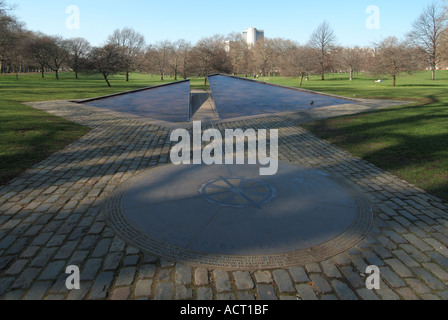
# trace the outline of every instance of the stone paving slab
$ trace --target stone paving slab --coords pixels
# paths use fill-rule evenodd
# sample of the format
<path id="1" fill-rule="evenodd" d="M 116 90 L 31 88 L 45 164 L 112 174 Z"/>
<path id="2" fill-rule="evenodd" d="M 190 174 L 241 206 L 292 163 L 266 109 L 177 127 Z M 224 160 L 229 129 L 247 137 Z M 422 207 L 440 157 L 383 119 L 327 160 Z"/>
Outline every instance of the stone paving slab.
<path id="1" fill-rule="evenodd" d="M 352 249 L 325 260 L 299 267 L 244 271 L 233 271 L 186 266 L 143 252 L 120 239 L 106 224 L 100 208 L 109 195 L 126 180 L 150 168 L 163 166 L 169 163 L 169 152 L 172 144 L 169 140 L 170 129 L 150 121 L 63 101 L 32 103 L 34 107 L 92 128 L 87 135 L 41 162 L 0 189 L 0 298 L 5 299 L 194 299 L 259 299 L 263 300 L 318 299 L 323 300 L 338 299 L 383 300 L 448 299 L 448 205 L 420 189 L 314 136 L 299 126 L 313 119 L 309 114 L 300 113 L 222 122 L 214 125 L 222 131 L 228 128 L 279 129 L 280 141 L 279 152 L 280 160 L 342 176 L 356 184 L 375 207 L 373 227 L 367 237 Z M 73 263 L 80 267 L 81 289 L 69 291 L 64 287 L 65 268 Z M 368 290 L 364 284 L 367 278 L 366 267 L 376 263 L 382 272 L 380 290 Z"/>

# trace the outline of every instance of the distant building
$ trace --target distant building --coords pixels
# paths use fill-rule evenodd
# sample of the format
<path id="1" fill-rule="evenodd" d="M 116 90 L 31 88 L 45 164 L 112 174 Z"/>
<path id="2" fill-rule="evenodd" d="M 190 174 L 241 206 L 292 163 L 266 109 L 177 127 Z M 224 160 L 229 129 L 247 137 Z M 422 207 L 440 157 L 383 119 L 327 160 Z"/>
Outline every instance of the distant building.
<path id="1" fill-rule="evenodd" d="M 262 30 L 258 30 L 255 28 L 252 27 L 242 32 L 243 38 L 249 46 L 255 46 L 256 42 L 264 38 L 264 31 Z"/>
<path id="2" fill-rule="evenodd" d="M 228 40 L 224 41 L 224 48 L 227 53 L 231 52 L 230 51 L 230 42 L 231 41 Z"/>

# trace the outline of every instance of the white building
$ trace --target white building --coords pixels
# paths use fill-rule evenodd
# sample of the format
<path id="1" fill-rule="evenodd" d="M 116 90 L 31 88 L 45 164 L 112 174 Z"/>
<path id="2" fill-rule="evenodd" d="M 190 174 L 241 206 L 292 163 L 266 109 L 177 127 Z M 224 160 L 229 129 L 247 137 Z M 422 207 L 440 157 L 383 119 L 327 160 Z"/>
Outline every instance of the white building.
<path id="1" fill-rule="evenodd" d="M 252 27 L 242 32 L 243 38 L 247 43 L 250 46 L 255 46 L 256 42 L 259 40 L 264 38 L 264 31 L 262 30 L 258 30 L 255 28 Z"/>
<path id="2" fill-rule="evenodd" d="M 231 41 L 228 40 L 224 41 L 224 47 L 226 52 L 229 53 L 230 51 L 230 42 Z"/>

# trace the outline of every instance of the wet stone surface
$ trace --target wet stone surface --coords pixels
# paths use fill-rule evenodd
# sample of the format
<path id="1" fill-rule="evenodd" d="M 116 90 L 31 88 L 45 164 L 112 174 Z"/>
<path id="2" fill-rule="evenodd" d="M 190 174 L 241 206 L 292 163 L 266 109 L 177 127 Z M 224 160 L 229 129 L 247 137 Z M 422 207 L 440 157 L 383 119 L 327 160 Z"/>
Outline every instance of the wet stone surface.
<path id="1" fill-rule="evenodd" d="M 142 117 L 146 117 L 171 122 L 189 122 L 190 86 L 189 80 L 164 86 L 156 87 L 136 92 L 132 92 L 85 102 L 88 105 L 101 108 L 104 108 L 119 112 L 125 112 Z"/>
<path id="2" fill-rule="evenodd" d="M 354 102 L 349 100 L 306 92 L 304 91 L 271 85 L 256 81 L 221 75 L 213 75 L 208 78 L 215 103 L 221 119 L 228 119 L 237 117 L 276 113 L 281 112 L 291 112 L 329 106 L 347 104 L 353 104 Z"/>

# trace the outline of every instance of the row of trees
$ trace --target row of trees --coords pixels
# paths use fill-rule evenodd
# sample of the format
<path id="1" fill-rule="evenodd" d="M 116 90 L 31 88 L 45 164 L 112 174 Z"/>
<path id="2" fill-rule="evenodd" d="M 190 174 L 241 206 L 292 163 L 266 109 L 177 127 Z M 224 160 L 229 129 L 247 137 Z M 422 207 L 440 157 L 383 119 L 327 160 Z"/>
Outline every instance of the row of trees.
<path id="1" fill-rule="evenodd" d="M 351 80 L 356 72 L 371 72 L 377 75 L 387 75 L 394 79 L 402 73 L 427 68 L 432 70 L 432 79 L 435 79 L 435 71 L 447 58 L 447 16 L 444 9 L 436 3 L 429 5 L 415 22 L 409 35 L 401 41 L 394 37 L 389 37 L 369 48 L 354 47 L 350 48 L 338 46 L 336 37 L 329 23 L 325 21 L 314 31 L 307 44 L 301 45 L 293 41 L 278 38 L 261 40 L 251 47 L 247 45 L 241 34 L 233 33 L 226 36 L 217 35 L 199 40 L 196 45 L 184 40 L 158 42 L 147 46 L 144 37 L 130 27 L 115 31 L 108 38 L 105 44 L 99 47 L 92 47 L 88 41 L 82 38 L 64 39 L 59 36 L 51 36 L 26 30 L 20 22 L 12 15 L 11 10 L 4 1 L 0 0 L 0 52 L 1 72 L 15 73 L 40 71 L 44 78 L 46 71 L 53 71 L 58 80 L 60 70 L 72 70 L 77 79 L 80 72 L 96 72 L 102 74 L 109 87 L 109 75 L 116 73 L 124 73 L 128 82 L 130 72 L 137 71 L 160 75 L 161 80 L 168 74 L 178 77 L 201 76 L 216 72 L 239 74 L 283 75 L 300 78 L 300 84 L 311 74 L 320 74 L 323 81 L 327 72 L 348 72 Z"/>

